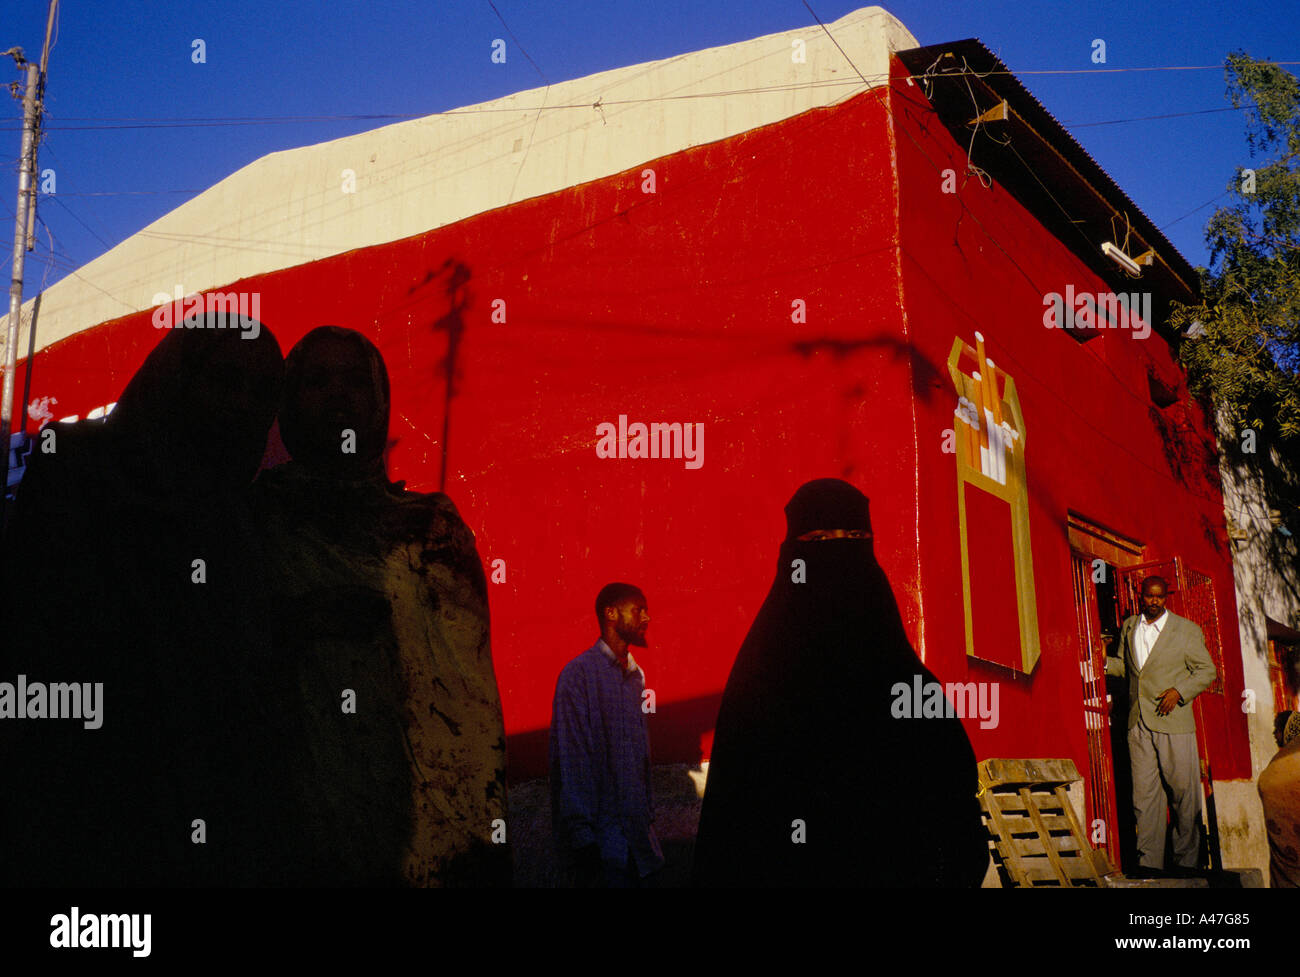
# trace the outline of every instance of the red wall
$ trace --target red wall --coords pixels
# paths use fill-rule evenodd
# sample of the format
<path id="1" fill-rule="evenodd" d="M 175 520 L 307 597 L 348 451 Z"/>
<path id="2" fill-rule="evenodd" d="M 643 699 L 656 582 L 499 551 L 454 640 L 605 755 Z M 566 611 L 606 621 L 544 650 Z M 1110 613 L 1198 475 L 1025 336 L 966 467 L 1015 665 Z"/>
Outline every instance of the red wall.
<path id="1" fill-rule="evenodd" d="M 564 663 L 596 640 L 593 599 L 604 582 L 627 579 L 644 587 L 653 621 L 642 661 L 658 702 L 651 733 L 657 761 L 694 761 L 706 755 L 719 696 L 737 649 L 773 577 L 785 502 L 802 481 L 827 475 L 849 479 L 871 498 L 876 546 L 914 640 L 941 680 L 1001 680 L 1001 726 L 986 732 L 967 722 L 978 756 L 1071 756 L 1086 770 L 1065 524 L 1067 506 L 1185 557 L 1216 575 L 1234 701 L 1241 687 L 1230 565 L 1200 534 L 1199 516 L 1223 527 L 1216 483 L 1202 500 L 1160 470 L 1125 468 L 1130 452 L 1159 451 L 1157 436 L 1136 398 L 1146 389 L 1138 356 L 1171 366 L 1162 341 L 1107 337 L 1084 346 L 1041 326 L 1042 300 L 972 220 L 964 220 L 952 245 L 959 206 L 965 205 L 1046 291 L 1089 280 L 1081 264 L 1001 190 L 967 185 L 957 197 L 938 194 L 939 177 L 905 130 L 935 162 L 965 171 L 960 151 L 939 127 L 919 125 L 920 90 L 897 86 L 653 162 L 658 193 L 641 192 L 643 168 L 496 210 L 416 237 L 245 280 L 222 290 L 261 291 L 261 314 L 285 348 L 322 322 L 360 328 L 381 346 L 394 382 L 391 475 L 418 490 L 436 490 L 445 449 L 450 470 L 446 489 L 475 533 L 484 563 L 505 559 L 507 580 L 490 586 L 494 652 L 515 778 L 542 774 L 554 681 Z M 953 459 L 938 448 L 955 406 L 944 363 L 955 333 L 969 340 L 975 327 L 989 336 L 991 354 L 1018 378 L 1026 421 L 1042 659 L 1030 681 L 966 660 L 962 630 Z M 38 354 L 32 397 L 55 394 L 57 418 L 112 401 L 158 337 L 144 312 L 71 337 Z M 704 466 L 689 471 L 680 460 L 597 459 L 596 426 L 624 414 L 631 420 L 704 423 Z M 443 364 L 453 346 L 457 371 L 448 445 L 442 444 L 447 392 Z M 448 292 L 448 262 L 471 275 L 465 290 Z M 807 302 L 807 323 L 790 320 L 795 299 Z M 505 323 L 491 321 L 497 299 L 505 301 Z M 1243 740 L 1236 774 L 1250 775 Z"/>

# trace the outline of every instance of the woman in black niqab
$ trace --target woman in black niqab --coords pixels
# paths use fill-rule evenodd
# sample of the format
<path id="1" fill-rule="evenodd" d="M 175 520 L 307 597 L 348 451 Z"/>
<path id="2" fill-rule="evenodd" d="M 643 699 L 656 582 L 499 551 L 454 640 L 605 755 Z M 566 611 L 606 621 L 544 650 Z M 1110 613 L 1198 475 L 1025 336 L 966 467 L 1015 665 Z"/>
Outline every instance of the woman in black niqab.
<path id="1" fill-rule="evenodd" d="M 237 704 L 257 698 L 262 651 L 257 549 L 242 497 L 260 462 L 278 398 L 282 361 L 277 341 L 261 323 L 215 314 L 186 321 L 168 332 L 146 358 L 105 420 L 53 425 L 54 441 L 39 436 L 5 537 L 5 580 L 20 610 L 3 675 L 25 674 L 29 681 L 103 683 L 99 729 L 62 719 L 26 723 L 4 757 L 12 788 L 6 789 L 6 880 L 37 885 L 181 885 L 240 880 L 238 865 L 255 862 L 254 815 L 240 817 L 238 798 L 250 792 L 247 743 L 238 738 L 252 726 Z M 212 834 L 204 844 L 194 844 L 195 818 Z"/>
<path id="2" fill-rule="evenodd" d="M 874 557 L 867 498 L 853 486 L 836 479 L 819 479 L 801 486 L 786 507 L 788 533 L 781 547 L 775 580 L 738 654 L 725 689 L 719 713 L 695 853 L 694 882 L 701 886 L 978 886 L 988 863 L 987 845 L 976 800 L 977 768 L 969 741 L 959 719 L 897 719 L 891 711 L 894 684 L 936 680 L 911 647 L 886 576 Z"/>

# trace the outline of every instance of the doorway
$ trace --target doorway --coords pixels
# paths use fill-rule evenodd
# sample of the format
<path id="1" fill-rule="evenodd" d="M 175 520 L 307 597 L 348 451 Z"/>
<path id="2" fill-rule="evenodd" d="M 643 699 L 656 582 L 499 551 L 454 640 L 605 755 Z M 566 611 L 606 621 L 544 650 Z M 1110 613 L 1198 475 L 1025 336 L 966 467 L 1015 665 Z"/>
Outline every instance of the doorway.
<path id="1" fill-rule="evenodd" d="M 1115 568 L 1105 560 L 1077 550 L 1071 552 L 1078 639 L 1078 650 L 1082 688 L 1082 706 L 1088 749 L 1088 770 L 1085 782 L 1087 830 L 1093 848 L 1106 851 L 1112 865 L 1137 864 L 1128 850 L 1134 835 L 1131 805 L 1116 805 L 1117 798 L 1131 797 L 1131 788 L 1125 731 L 1128 709 L 1126 683 L 1106 677 L 1105 657 L 1118 638 L 1115 593 Z M 1112 723 L 1112 714 L 1119 718 Z"/>
<path id="2" fill-rule="evenodd" d="M 1116 532 L 1071 511 L 1066 524 L 1071 551 L 1073 585 L 1077 627 L 1077 650 L 1082 686 L 1081 702 L 1088 747 L 1088 769 L 1084 784 L 1089 838 L 1095 849 L 1104 850 L 1115 867 L 1137 865 L 1136 834 L 1132 803 L 1131 771 L 1127 745 L 1128 687 L 1125 680 L 1106 677 L 1105 656 L 1118 652 L 1117 643 L 1125 608 L 1120 583 L 1125 569 L 1141 564 L 1144 548 L 1141 542 Z"/>

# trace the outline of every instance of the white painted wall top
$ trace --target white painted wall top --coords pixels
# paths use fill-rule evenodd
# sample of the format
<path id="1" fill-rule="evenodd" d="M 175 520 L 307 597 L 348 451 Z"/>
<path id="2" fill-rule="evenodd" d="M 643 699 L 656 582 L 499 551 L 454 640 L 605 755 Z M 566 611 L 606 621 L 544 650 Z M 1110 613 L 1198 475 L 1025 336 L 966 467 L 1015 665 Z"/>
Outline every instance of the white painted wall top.
<path id="1" fill-rule="evenodd" d="M 890 53 L 919 45 L 899 21 L 882 8 L 867 6 L 826 25 L 853 66 L 818 25 L 605 72 L 311 146 L 270 154 L 249 164 L 50 287 L 43 296 L 37 337 L 38 349 L 100 323 L 154 307 L 156 293 L 206 291 L 248 277 L 419 234 L 506 205 L 612 175 L 652 159 L 725 138 L 853 97 L 865 90 L 859 70 L 871 87 L 887 83 Z M 355 171 L 355 193 L 343 193 L 345 170 Z M 794 60 L 796 41 L 804 42 L 805 63 Z M 19 354 L 26 354 L 26 327 L 21 332 Z M 32 303 L 22 308 L 25 327 Z"/>

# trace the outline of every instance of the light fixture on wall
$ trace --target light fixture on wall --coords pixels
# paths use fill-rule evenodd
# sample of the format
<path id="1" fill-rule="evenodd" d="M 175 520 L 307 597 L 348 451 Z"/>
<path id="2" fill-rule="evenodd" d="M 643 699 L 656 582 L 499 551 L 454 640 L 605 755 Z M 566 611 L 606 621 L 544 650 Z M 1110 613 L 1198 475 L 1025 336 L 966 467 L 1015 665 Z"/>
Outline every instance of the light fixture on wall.
<path id="1" fill-rule="evenodd" d="M 1141 267 L 1121 249 L 1109 241 L 1102 244 L 1101 250 L 1110 259 L 1131 275 L 1137 276 L 1141 274 Z"/>

